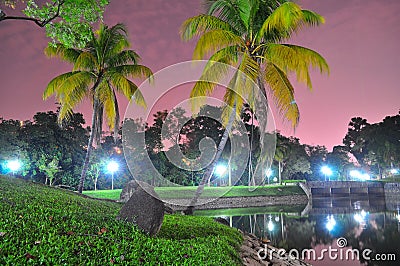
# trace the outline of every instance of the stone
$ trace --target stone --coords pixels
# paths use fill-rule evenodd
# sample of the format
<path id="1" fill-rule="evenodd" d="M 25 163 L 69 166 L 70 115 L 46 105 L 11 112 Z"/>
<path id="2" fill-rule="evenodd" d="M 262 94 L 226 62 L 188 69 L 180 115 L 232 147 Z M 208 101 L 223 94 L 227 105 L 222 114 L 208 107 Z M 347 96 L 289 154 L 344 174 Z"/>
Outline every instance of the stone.
<path id="1" fill-rule="evenodd" d="M 229 222 L 225 219 L 221 217 L 218 217 L 213 220 L 215 221 L 222 224 L 227 226 L 230 227 L 230 226 Z"/>
<path id="2" fill-rule="evenodd" d="M 164 204 L 158 197 L 153 187 L 146 183 L 138 181 L 136 181 L 137 185 L 136 189 L 131 196 L 128 201 L 124 204 L 119 213 L 117 219 L 133 223 L 137 225 L 139 229 L 152 236 L 156 235 L 160 229 L 163 221 L 165 208 Z"/>
<path id="3" fill-rule="evenodd" d="M 120 202 L 127 202 L 135 191 L 136 191 L 139 185 L 138 186 L 138 181 L 134 180 L 131 180 L 125 185 L 120 195 Z"/>

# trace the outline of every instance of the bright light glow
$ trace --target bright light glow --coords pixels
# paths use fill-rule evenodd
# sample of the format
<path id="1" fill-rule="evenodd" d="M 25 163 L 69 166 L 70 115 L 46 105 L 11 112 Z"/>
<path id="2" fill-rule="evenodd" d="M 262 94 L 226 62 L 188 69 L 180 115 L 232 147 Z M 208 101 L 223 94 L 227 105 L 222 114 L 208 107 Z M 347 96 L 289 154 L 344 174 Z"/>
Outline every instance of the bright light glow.
<path id="1" fill-rule="evenodd" d="M 331 215 L 327 217 L 327 220 L 326 227 L 328 231 L 332 231 L 334 228 L 336 224 L 336 221 L 332 215 Z"/>
<path id="2" fill-rule="evenodd" d="M 278 178 L 276 177 L 272 180 L 275 182 L 279 181 L 278 180 Z"/>
<path id="3" fill-rule="evenodd" d="M 396 175 L 400 172 L 399 171 L 398 169 L 392 169 L 390 170 L 391 174 Z"/>
<path id="4" fill-rule="evenodd" d="M 356 170 L 351 170 L 350 172 L 350 176 L 354 178 L 360 178 L 361 176 L 361 175 L 360 171 Z"/>
<path id="5" fill-rule="evenodd" d="M 361 173 L 360 171 L 356 170 L 351 170 L 350 172 L 350 176 L 354 178 L 356 178 L 362 180 L 370 180 L 371 178 L 369 174 L 365 173 Z"/>
<path id="6" fill-rule="evenodd" d="M 266 175 L 269 179 L 273 174 L 273 170 L 269 168 L 269 169 L 266 170 Z"/>
<path id="7" fill-rule="evenodd" d="M 114 173 L 114 172 L 118 171 L 119 167 L 118 163 L 114 161 L 110 161 L 107 165 L 107 170 L 112 173 Z"/>
<path id="8" fill-rule="evenodd" d="M 362 209 L 360 213 L 353 214 L 355 215 L 353 216 L 355 220 L 356 221 L 361 225 L 366 226 L 366 219 L 367 213 L 363 210 Z"/>
<path id="9" fill-rule="evenodd" d="M 370 180 L 371 178 L 369 174 L 365 173 L 366 174 L 363 174 L 361 179 L 366 180 Z"/>
<path id="10" fill-rule="evenodd" d="M 274 227 L 274 225 L 272 221 L 270 220 L 267 225 L 269 231 L 273 231 Z"/>
<path id="11" fill-rule="evenodd" d="M 218 164 L 215 169 L 214 171 L 216 175 L 218 175 L 220 177 L 224 175 L 227 170 L 227 167 L 226 166 L 222 164 Z"/>
<path id="12" fill-rule="evenodd" d="M 7 162 L 7 168 L 11 170 L 13 172 L 18 171 L 21 167 L 22 165 L 20 161 L 18 160 L 12 160 Z"/>
<path id="13" fill-rule="evenodd" d="M 321 171 L 324 175 L 328 176 L 332 175 L 333 172 L 332 171 L 328 166 L 323 166 L 321 167 Z"/>

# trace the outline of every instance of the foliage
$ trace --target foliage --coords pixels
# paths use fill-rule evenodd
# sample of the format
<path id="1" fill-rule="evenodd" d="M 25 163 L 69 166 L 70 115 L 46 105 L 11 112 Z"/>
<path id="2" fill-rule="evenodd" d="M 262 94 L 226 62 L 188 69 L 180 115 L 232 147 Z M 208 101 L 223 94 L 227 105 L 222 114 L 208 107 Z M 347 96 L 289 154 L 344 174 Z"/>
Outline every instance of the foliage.
<path id="1" fill-rule="evenodd" d="M 52 39 L 52 46 L 58 41 L 68 47 L 83 47 L 92 40 L 91 27 L 94 23 L 101 22 L 105 8 L 109 3 L 109 0 L 50 0 L 44 1 L 30 0 L 26 1 L 12 0 L 1 0 L 0 5 L 5 5 L 6 9 L 0 8 L 0 22 L 4 22 L 7 20 L 21 20 L 30 21 L 41 27 L 45 27 L 47 35 Z M 11 9 L 22 8 L 22 13 L 26 16 L 19 16 L 9 15 L 5 13 L 16 13 Z"/>
<path id="2" fill-rule="evenodd" d="M 193 265 L 240 265 L 237 250 L 242 240 L 241 236 L 238 231 L 214 222 L 211 218 L 199 217 L 188 217 L 177 215 L 166 215 L 160 232 L 157 237 L 150 237 L 138 230 L 135 225 L 114 219 L 122 205 L 116 203 L 85 198 L 74 193 L 37 184 L 27 182 L 17 179 L 0 176 L 0 239 L 1 243 L 0 260 L 0 265 L 23 265 L 27 264 L 44 265 L 59 265 L 63 264 L 74 265 L 104 265 L 117 264 L 136 265 L 140 264 L 151 265 L 161 264 L 166 265 L 180 264 Z"/>
<path id="3" fill-rule="evenodd" d="M 399 168 L 400 155 L 400 148 L 399 144 L 400 136 L 400 111 L 398 115 L 392 116 L 387 116 L 380 122 L 372 124 L 368 123 L 366 119 L 359 117 L 352 118 L 349 124 L 347 133 L 342 143 L 345 145 L 345 150 L 353 155 L 360 166 L 372 172 L 381 178 L 391 175 L 388 171 L 392 168 Z"/>
<path id="4" fill-rule="evenodd" d="M 296 75 L 298 81 L 305 83 L 311 90 L 312 86 L 309 72 L 311 68 L 318 69 L 321 73 L 329 72 L 329 68 L 324 58 L 314 51 L 303 47 L 284 43 L 296 32 L 304 26 L 317 26 L 324 23 L 324 18 L 315 12 L 303 9 L 295 3 L 284 0 L 275 1 L 205 0 L 206 13 L 188 19 L 181 25 L 181 36 L 184 41 L 199 37 L 193 53 L 193 59 L 209 58 L 209 63 L 203 73 L 204 77 L 213 77 L 217 74 L 223 76 L 224 74 L 213 62 L 218 62 L 228 64 L 242 72 L 250 79 L 257 84 L 265 95 L 269 92 L 277 105 L 282 115 L 295 127 L 299 118 L 299 111 L 294 98 L 294 89 L 288 77 L 291 73 Z M 192 97 L 209 95 L 215 88 L 215 84 L 204 82 L 197 82 L 191 93 Z M 237 111 L 241 111 L 243 100 L 237 94 L 227 91 L 224 100 L 232 107 L 235 102 Z M 251 95 L 251 88 L 244 87 L 232 79 L 235 90 L 242 92 L 242 96 Z M 250 106 L 254 111 L 254 103 L 249 102 Z"/>
<path id="5" fill-rule="evenodd" d="M 84 122 L 82 114 L 73 113 L 70 120 L 61 126 L 57 122 L 57 114 L 51 111 L 47 112 L 40 112 L 34 115 L 33 121 L 0 120 L 0 143 L 5 144 L 0 146 L 0 160 L 18 159 L 22 161 L 23 169 L 16 174 L 24 176 L 34 181 L 44 183 L 48 166 L 54 159 L 59 162 L 53 162 L 55 170 L 56 163 L 59 169 L 63 173 L 58 175 L 54 172 L 54 179 L 51 183 L 56 185 L 61 184 L 73 187 L 77 185 L 76 175 L 81 169 L 82 163 L 84 156 L 84 146 L 87 141 L 86 130 L 83 126 Z"/>
<path id="6" fill-rule="evenodd" d="M 58 118 L 59 122 L 69 119 L 74 108 L 86 98 L 90 98 L 93 108 L 93 112 L 91 124 L 91 130 L 85 159 L 78 188 L 79 192 L 82 192 L 87 171 L 89 167 L 90 157 L 93 147 L 93 141 L 97 145 L 100 141 L 103 124 L 103 117 L 105 117 L 109 128 L 114 131 L 114 138 L 117 139 L 120 122 L 120 118 L 117 92 L 123 95 L 129 100 L 134 99 L 135 103 L 144 107 L 146 106 L 144 99 L 136 84 L 132 82 L 129 78 L 152 78 L 152 71 L 145 66 L 138 64 L 140 57 L 134 50 L 128 50 L 129 44 L 126 27 L 122 24 L 117 24 L 111 28 L 101 23 L 99 30 L 92 32 L 92 38 L 84 49 L 70 48 L 60 43 L 54 46 L 48 46 L 45 51 L 46 55 L 57 57 L 74 65 L 72 71 L 60 75 L 51 80 L 43 94 L 44 100 L 54 95 L 61 105 Z"/>

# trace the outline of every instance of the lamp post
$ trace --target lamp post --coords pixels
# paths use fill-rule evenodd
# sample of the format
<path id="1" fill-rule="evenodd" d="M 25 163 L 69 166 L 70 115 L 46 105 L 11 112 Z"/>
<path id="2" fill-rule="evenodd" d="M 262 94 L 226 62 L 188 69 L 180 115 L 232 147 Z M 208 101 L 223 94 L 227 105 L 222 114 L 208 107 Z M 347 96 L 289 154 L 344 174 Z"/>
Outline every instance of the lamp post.
<path id="1" fill-rule="evenodd" d="M 266 171 L 266 175 L 268 179 L 268 184 L 270 184 L 270 179 L 273 174 L 273 170 L 270 168 L 269 167 Z"/>
<path id="2" fill-rule="evenodd" d="M 332 171 L 329 167 L 325 165 L 326 166 L 322 166 L 321 168 L 321 172 L 323 173 L 325 177 L 325 181 L 327 181 L 327 176 L 329 181 L 330 181 L 330 176 L 332 175 Z"/>
<path id="3" fill-rule="evenodd" d="M 220 178 L 226 173 L 227 169 L 227 167 L 223 164 L 219 164 L 215 167 L 214 171 L 216 175 Z M 221 180 L 220 183 L 221 185 Z M 210 187 L 210 184 L 209 185 Z"/>
<path id="4" fill-rule="evenodd" d="M 114 177 L 114 173 L 119 169 L 119 167 L 118 163 L 114 161 L 110 161 L 107 165 L 107 170 L 111 173 L 112 177 L 112 184 L 111 188 L 113 191 L 114 187 L 113 182 Z"/>

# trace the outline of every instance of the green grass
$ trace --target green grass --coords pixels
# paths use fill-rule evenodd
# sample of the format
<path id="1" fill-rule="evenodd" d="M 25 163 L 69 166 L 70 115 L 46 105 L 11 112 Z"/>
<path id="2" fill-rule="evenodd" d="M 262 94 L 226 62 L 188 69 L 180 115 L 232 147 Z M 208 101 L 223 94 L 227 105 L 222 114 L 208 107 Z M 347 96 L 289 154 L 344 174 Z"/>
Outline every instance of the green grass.
<path id="1" fill-rule="evenodd" d="M 113 190 L 97 190 L 83 191 L 83 194 L 95 198 L 105 199 L 118 200 L 122 191 L 122 189 L 115 189 Z"/>
<path id="2" fill-rule="evenodd" d="M 274 196 L 295 195 L 299 195 L 304 194 L 303 190 L 299 186 L 279 185 L 268 185 L 270 186 L 258 187 L 252 187 L 250 191 L 248 186 L 235 186 L 230 189 L 227 187 L 206 187 L 201 197 L 205 198 L 210 197 L 217 197 L 221 195 L 224 197 L 241 197 L 264 196 Z M 174 198 L 191 198 L 198 187 L 156 187 L 155 190 L 161 198 L 169 199 Z M 116 200 L 120 197 L 121 190 L 99 190 L 97 191 L 85 191 L 84 194 L 92 197 L 99 198 L 103 198 Z"/>
<path id="3" fill-rule="evenodd" d="M 214 222 L 211 218 L 175 215 L 166 215 L 160 233 L 155 237 L 150 237 L 139 230 L 133 224 L 115 220 L 122 205 L 117 203 L 86 198 L 66 190 L 51 188 L 46 186 L 8 177 L 0 176 L 0 265 L 157 265 L 240 265 L 240 260 L 237 251 L 242 239 L 238 231 Z"/>
<path id="4" fill-rule="evenodd" d="M 305 205 L 296 205 L 284 206 L 279 205 L 279 206 L 256 207 L 246 208 L 233 208 L 229 209 L 207 210 L 196 210 L 193 215 L 200 216 L 214 217 L 227 216 L 241 216 L 258 214 L 262 214 L 269 213 L 267 214 L 289 213 L 300 213 L 305 207 Z"/>

